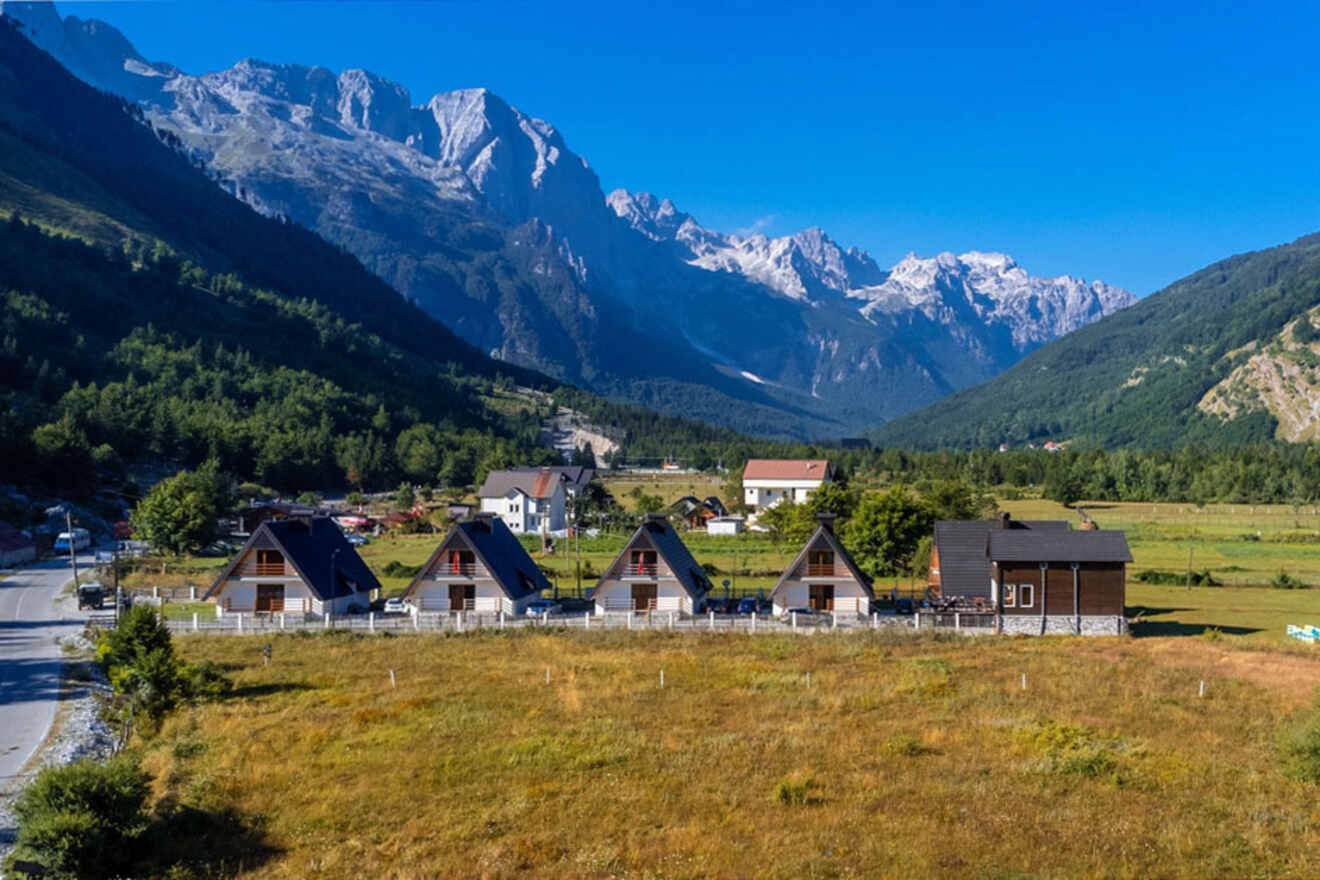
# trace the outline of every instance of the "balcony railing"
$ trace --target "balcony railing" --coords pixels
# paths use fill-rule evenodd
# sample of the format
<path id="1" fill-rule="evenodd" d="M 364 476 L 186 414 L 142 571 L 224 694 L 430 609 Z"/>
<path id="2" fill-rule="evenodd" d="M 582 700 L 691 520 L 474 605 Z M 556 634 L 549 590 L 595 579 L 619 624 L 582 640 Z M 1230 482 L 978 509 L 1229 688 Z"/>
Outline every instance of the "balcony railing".
<path id="1" fill-rule="evenodd" d="M 280 577 L 286 575 L 286 566 L 282 563 L 255 563 L 249 568 L 252 574 L 259 577 L 264 576 L 271 576 Z"/>
<path id="2" fill-rule="evenodd" d="M 460 564 L 447 563 L 437 568 L 434 573 L 435 577 L 439 578 L 462 577 L 473 577 L 477 575 L 477 567 L 475 563 L 458 563 Z"/>
<path id="3" fill-rule="evenodd" d="M 809 563 L 806 567 L 806 577 L 833 577 L 835 573 L 835 567 L 833 563 Z"/>
<path id="4" fill-rule="evenodd" d="M 654 577 L 658 575 L 659 569 L 657 563 L 629 563 L 625 565 L 621 574 L 622 577 Z"/>

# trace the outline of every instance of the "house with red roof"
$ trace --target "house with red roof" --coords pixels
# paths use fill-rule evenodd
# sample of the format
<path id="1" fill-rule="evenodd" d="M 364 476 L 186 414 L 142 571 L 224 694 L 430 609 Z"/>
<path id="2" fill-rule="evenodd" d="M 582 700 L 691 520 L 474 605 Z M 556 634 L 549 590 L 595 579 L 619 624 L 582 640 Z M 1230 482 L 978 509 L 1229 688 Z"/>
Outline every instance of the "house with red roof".
<path id="1" fill-rule="evenodd" d="M 514 534 L 532 533 L 537 534 L 560 532 L 566 528 L 567 483 L 563 475 L 552 468 L 544 467 L 536 470 L 519 469 L 490 472 L 478 492 L 482 511 L 499 516 Z"/>
<path id="2" fill-rule="evenodd" d="M 810 493 L 824 484 L 833 480 L 833 471 L 828 459 L 751 459 L 746 464 L 743 474 L 744 502 L 759 512 L 786 500 L 798 503 L 805 501 Z"/>

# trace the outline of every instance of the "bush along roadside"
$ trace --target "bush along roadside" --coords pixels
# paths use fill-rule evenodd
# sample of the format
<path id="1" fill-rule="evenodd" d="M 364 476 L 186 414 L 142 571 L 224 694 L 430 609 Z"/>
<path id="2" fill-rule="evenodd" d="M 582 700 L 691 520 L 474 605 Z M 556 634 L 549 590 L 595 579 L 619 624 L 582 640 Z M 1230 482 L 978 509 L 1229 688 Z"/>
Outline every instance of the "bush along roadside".
<path id="1" fill-rule="evenodd" d="M 217 699 L 232 691 L 232 684 L 213 663 L 189 665 L 176 658 L 170 634 L 154 608 L 139 605 L 122 615 L 118 629 L 102 632 L 96 642 L 96 657 L 111 682 L 114 695 L 109 711 L 120 730 L 115 754 L 104 762 L 88 759 L 42 770 L 18 798 L 14 808 L 19 827 L 14 849 L 0 867 L 5 878 L 36 874 L 46 878 L 184 877 L 205 873 L 205 865 L 191 863 L 186 855 L 180 859 L 164 858 L 153 842 L 164 839 L 183 822 L 193 829 L 229 829 L 228 836 L 240 835 L 256 851 L 262 851 L 262 842 L 253 839 L 250 824 L 231 814 L 215 818 L 172 802 L 159 802 L 149 807 L 152 777 L 143 770 L 132 742 L 154 738 L 167 714 L 183 701 Z"/>

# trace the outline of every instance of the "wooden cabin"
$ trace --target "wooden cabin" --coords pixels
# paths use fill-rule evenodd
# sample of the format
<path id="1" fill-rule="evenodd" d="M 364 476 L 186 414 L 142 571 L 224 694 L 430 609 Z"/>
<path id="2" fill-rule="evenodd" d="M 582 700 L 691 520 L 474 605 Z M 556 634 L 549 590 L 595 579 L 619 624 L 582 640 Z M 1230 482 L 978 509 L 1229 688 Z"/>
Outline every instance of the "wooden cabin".
<path id="1" fill-rule="evenodd" d="M 357 608 L 365 611 L 370 605 L 372 592 L 380 587 L 378 581 L 334 522 L 326 517 L 266 520 L 258 525 L 241 550 L 220 574 L 203 598 L 213 600 L 225 611 L 246 613 L 341 614 Z"/>
<path id="2" fill-rule="evenodd" d="M 596 615 L 614 612 L 672 611 L 686 614 L 701 612 L 706 597 L 712 588 L 710 581 L 663 514 L 648 514 L 592 591 Z"/>
<path id="3" fill-rule="evenodd" d="M 1006 632 L 1067 632 L 1124 633 L 1126 566 L 1132 559 L 1123 531 L 1092 529 L 1072 530 L 1066 521 L 1019 522 L 1005 514 L 997 521 L 949 521 L 937 523 L 932 551 L 930 593 L 945 601 L 978 608 L 994 614 Z"/>
<path id="4" fill-rule="evenodd" d="M 474 519 L 455 524 L 402 595 L 422 611 L 524 614 L 529 604 L 552 586 L 519 541 L 502 519 L 490 513 L 478 513 Z"/>
<path id="5" fill-rule="evenodd" d="M 819 526 L 773 588 L 770 596 L 776 616 L 790 609 L 808 607 L 818 612 L 865 616 L 870 613 L 870 606 L 874 596 L 871 580 L 856 565 L 836 536 L 833 526 L 835 514 L 822 513 L 818 515 Z"/>

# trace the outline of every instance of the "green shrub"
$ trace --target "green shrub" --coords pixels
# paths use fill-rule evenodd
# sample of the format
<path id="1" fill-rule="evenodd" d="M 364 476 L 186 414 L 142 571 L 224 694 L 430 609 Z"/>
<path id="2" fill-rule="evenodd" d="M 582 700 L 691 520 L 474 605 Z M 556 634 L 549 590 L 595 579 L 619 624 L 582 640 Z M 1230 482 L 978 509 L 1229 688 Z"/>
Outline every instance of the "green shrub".
<path id="1" fill-rule="evenodd" d="M 1280 571 L 1271 582 L 1271 586 L 1276 589 L 1307 589 L 1308 585 L 1296 578 L 1282 571 Z"/>
<path id="2" fill-rule="evenodd" d="M 915 737 L 905 734 L 900 734 L 891 737 L 884 743 L 883 750 L 888 755 L 896 757 L 916 757 L 928 753 L 930 750 L 924 746 Z"/>
<path id="3" fill-rule="evenodd" d="M 127 719 L 146 718 L 158 723 L 185 692 L 185 679 L 174 653 L 170 633 L 154 608 L 143 605 L 135 606 L 122 615 L 118 627 L 103 633 L 98 645 L 97 654 L 117 694 L 124 698 L 123 711 Z"/>
<path id="4" fill-rule="evenodd" d="M 801 805 L 807 802 L 808 789 L 812 782 L 810 778 L 800 780 L 789 777 L 785 777 L 777 783 L 774 794 L 775 801 L 783 805 Z"/>
<path id="5" fill-rule="evenodd" d="M 1187 572 L 1176 572 L 1152 570 L 1147 569 L 1136 574 L 1135 579 L 1142 583 L 1158 585 L 1183 586 L 1190 580 L 1191 585 L 1200 586 L 1222 586 L 1222 582 L 1215 579 L 1209 569 L 1199 572 L 1192 571 L 1189 577 Z"/>
<path id="6" fill-rule="evenodd" d="M 121 755 L 103 764 L 86 759 L 67 766 L 43 769 L 14 805 L 20 825 L 12 858 L 36 862 L 46 867 L 48 878 L 110 878 L 124 875 L 124 868 L 131 865 L 135 840 L 148 824 L 144 808 L 149 792 L 149 778 L 132 759 Z"/>
<path id="7" fill-rule="evenodd" d="M 185 690 L 191 698 L 201 700 L 218 699 L 227 695 L 233 688 L 233 681 L 224 675 L 219 665 L 211 661 L 203 661 L 202 663 L 183 667 L 182 672 Z"/>
<path id="8" fill-rule="evenodd" d="M 414 578 L 417 572 L 417 567 L 407 565 L 397 560 L 392 560 L 382 568 L 382 574 L 387 577 L 401 577 Z"/>

